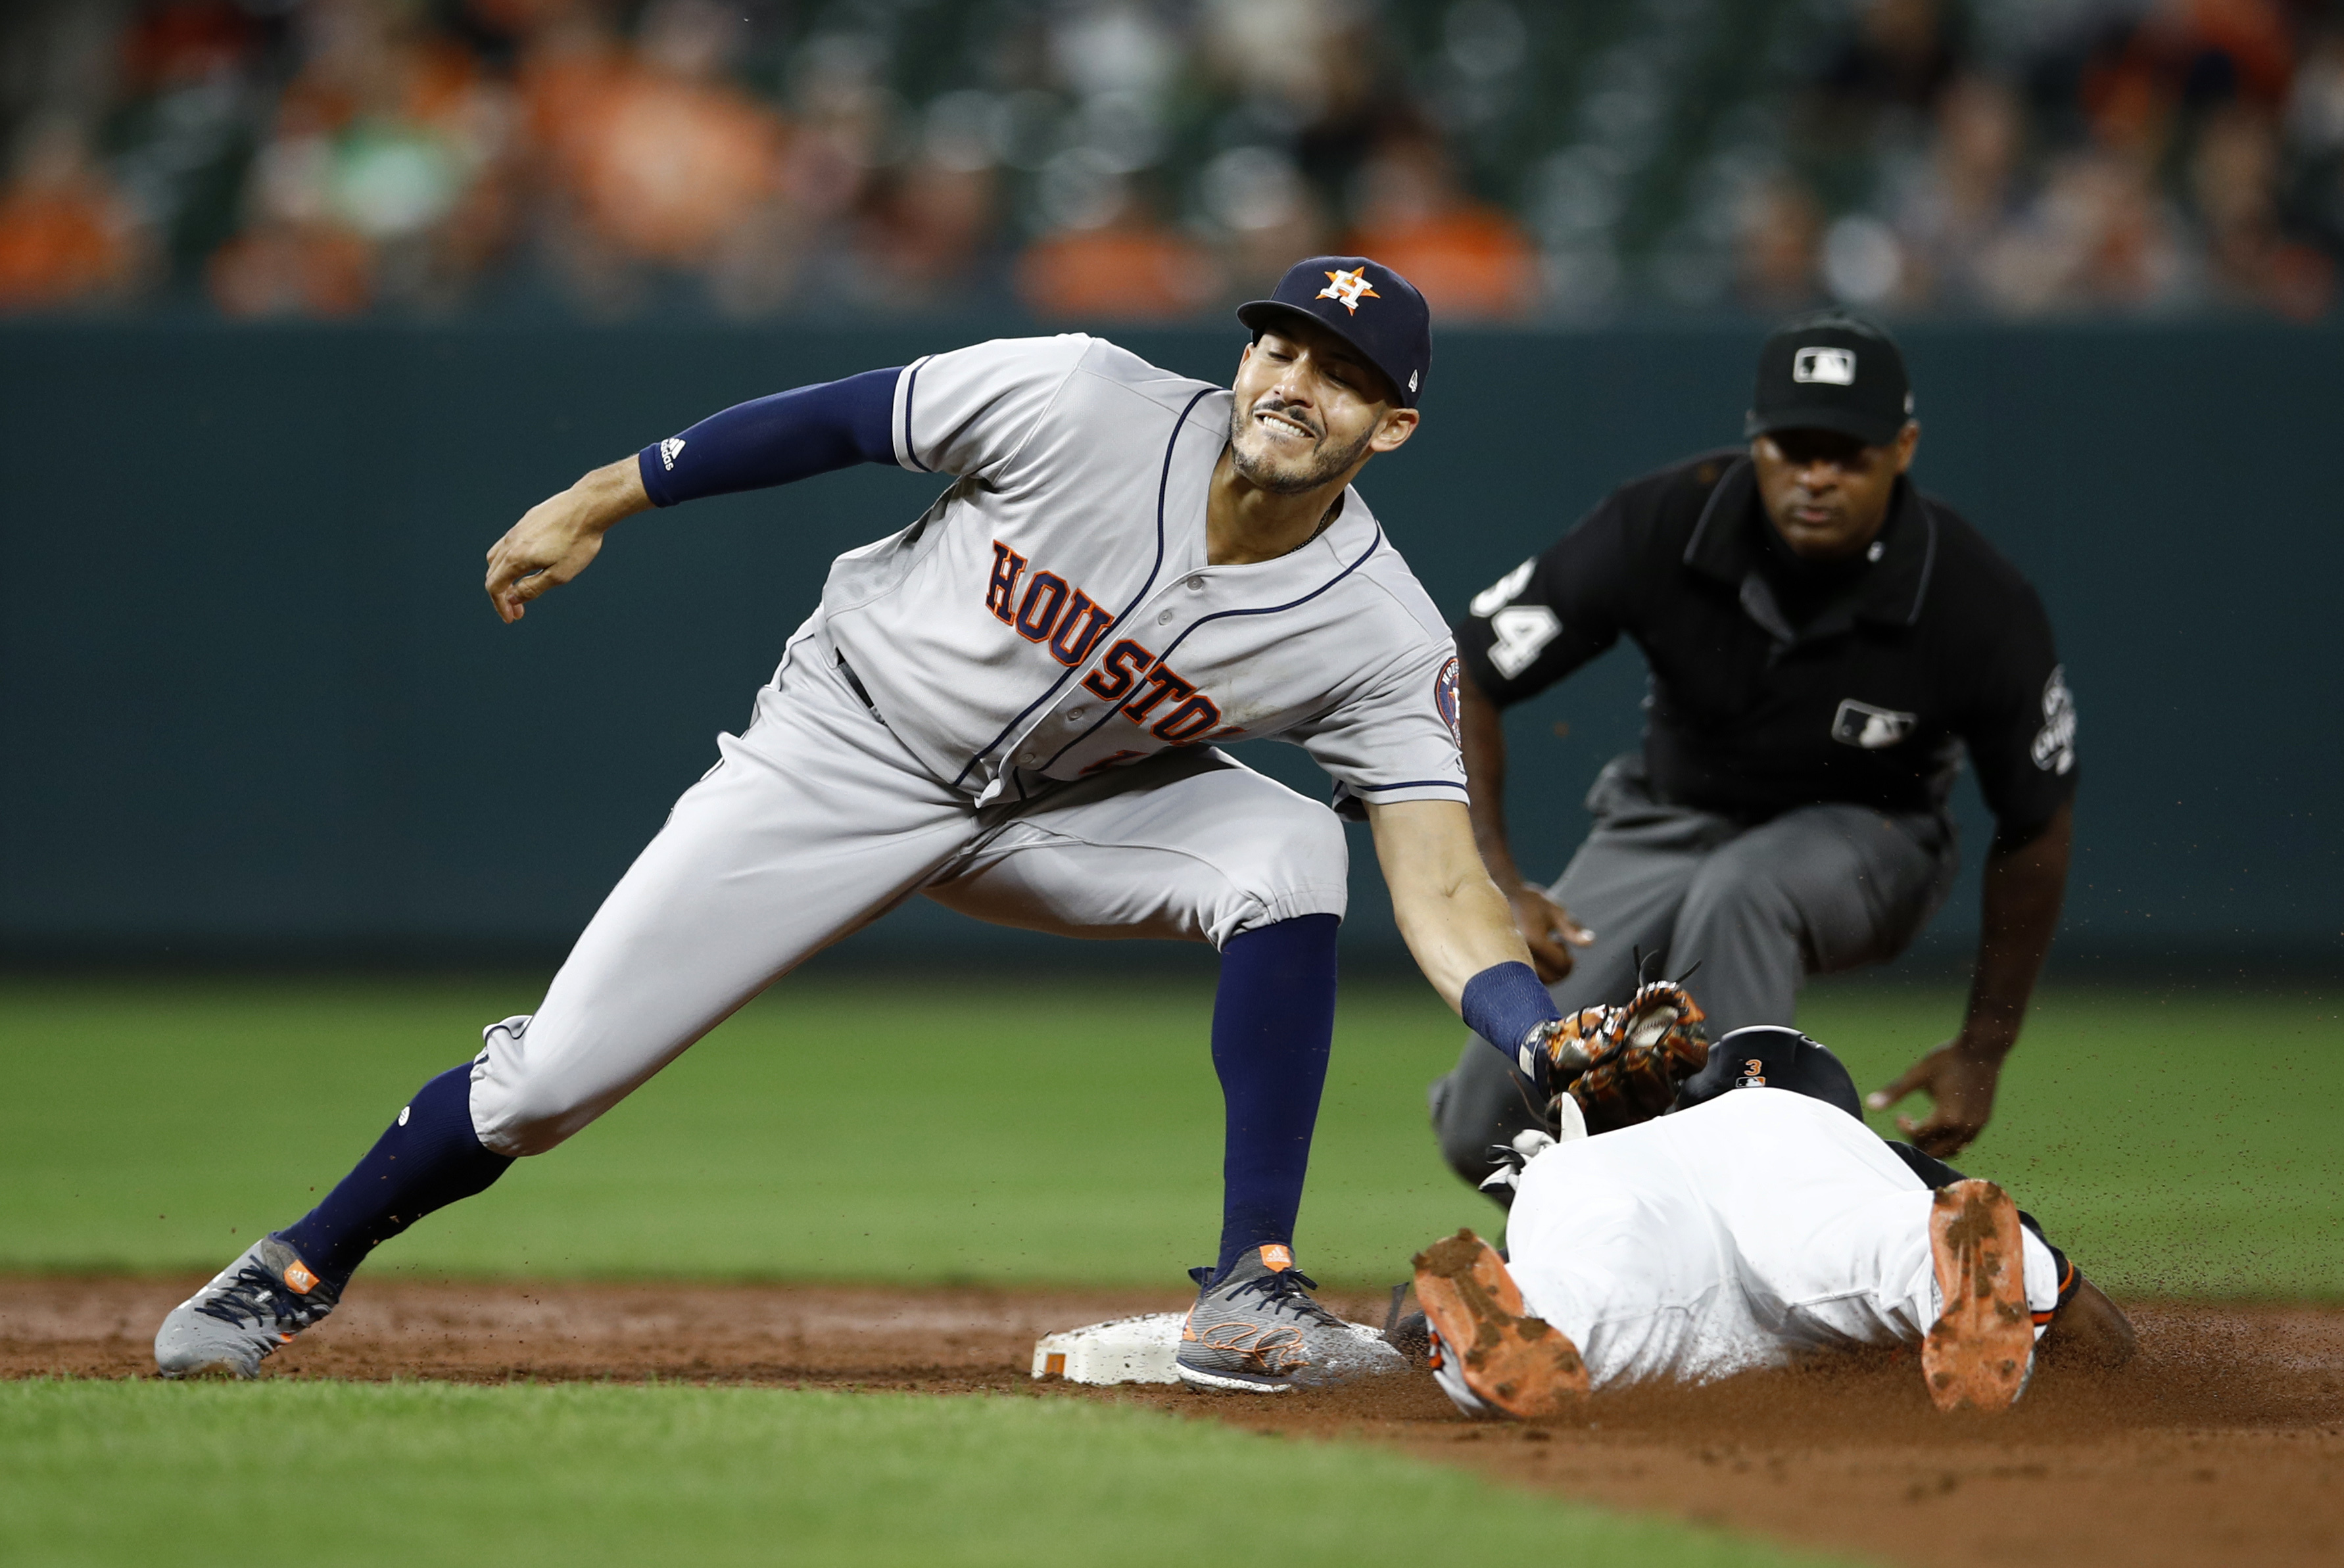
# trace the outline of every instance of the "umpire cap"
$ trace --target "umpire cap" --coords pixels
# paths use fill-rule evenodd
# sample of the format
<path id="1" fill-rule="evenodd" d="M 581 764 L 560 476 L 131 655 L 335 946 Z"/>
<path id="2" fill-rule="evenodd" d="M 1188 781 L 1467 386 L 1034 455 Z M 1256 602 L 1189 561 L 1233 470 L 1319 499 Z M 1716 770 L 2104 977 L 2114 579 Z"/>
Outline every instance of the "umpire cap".
<path id="1" fill-rule="evenodd" d="M 1901 351 L 1886 331 L 1863 318 L 1843 311 L 1824 311 L 1791 321 L 1769 336 L 1761 350 L 1752 405 L 1746 418 L 1745 439 L 1781 430 L 1821 429 L 1851 436 L 1872 447 L 1890 444 L 1912 415 L 1914 402 Z"/>
<path id="2" fill-rule="evenodd" d="M 1252 300 L 1237 309 L 1238 319 L 1257 335 L 1278 328 L 1281 320 L 1301 316 L 1331 331 L 1386 375 L 1400 407 L 1417 408 L 1432 356 L 1429 309 L 1420 293 L 1399 274 L 1367 258 L 1327 256 L 1308 258 L 1289 268 L 1269 298 Z"/>

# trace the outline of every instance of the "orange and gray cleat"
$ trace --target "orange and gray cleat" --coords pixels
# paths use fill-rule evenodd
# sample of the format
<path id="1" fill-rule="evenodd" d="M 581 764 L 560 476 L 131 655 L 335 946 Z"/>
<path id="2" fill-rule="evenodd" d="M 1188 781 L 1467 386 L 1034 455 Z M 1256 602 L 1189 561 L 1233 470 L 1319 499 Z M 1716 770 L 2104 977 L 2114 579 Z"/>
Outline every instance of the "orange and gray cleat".
<path id="1" fill-rule="evenodd" d="M 1192 1389 L 1271 1394 L 1291 1389 L 1335 1386 L 1369 1376 L 1406 1371 L 1406 1359 L 1378 1332 L 1349 1322 L 1324 1308 L 1308 1292 L 1316 1284 L 1296 1269 L 1289 1247 L 1272 1243 L 1249 1249 L 1217 1280 L 1210 1268 L 1190 1270 L 1200 1292 L 1184 1324 L 1176 1355 L 1176 1376 Z"/>
<path id="2" fill-rule="evenodd" d="M 1939 1410 L 2005 1411 L 2020 1397 L 2031 1374 L 2036 1332 L 2025 1283 L 2022 1230 L 2016 1206 L 2004 1189 L 1987 1181 L 1966 1179 L 1936 1190 L 1930 1218 L 1930 1235 L 1935 1276 L 1942 1302 L 1941 1316 L 1923 1342 L 1922 1363 L 1930 1395 Z"/>
<path id="3" fill-rule="evenodd" d="M 1500 1257 L 1471 1231 L 1461 1229 L 1415 1257 L 1415 1290 L 1432 1336 L 1431 1363 L 1436 1380 L 1458 1408 L 1470 1415 L 1533 1420 L 1567 1413 L 1590 1390 L 1590 1377 L 1577 1348 L 1564 1333 L 1527 1312 L 1525 1302 Z"/>
<path id="4" fill-rule="evenodd" d="M 154 1349 L 159 1373 L 166 1378 L 213 1375 L 253 1379 L 262 1361 L 332 1311 L 338 1300 L 339 1288 L 316 1276 L 291 1248 L 272 1235 L 256 1242 L 197 1292 L 169 1312 L 157 1332 Z"/>

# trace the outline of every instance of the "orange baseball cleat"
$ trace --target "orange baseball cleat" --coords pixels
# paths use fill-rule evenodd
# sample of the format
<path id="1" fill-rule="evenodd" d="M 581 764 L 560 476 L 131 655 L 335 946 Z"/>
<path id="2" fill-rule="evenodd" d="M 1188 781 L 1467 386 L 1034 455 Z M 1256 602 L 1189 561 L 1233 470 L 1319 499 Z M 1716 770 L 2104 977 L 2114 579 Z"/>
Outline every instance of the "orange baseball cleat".
<path id="1" fill-rule="evenodd" d="M 1930 1235 L 1936 1280 L 1942 1301 L 1941 1315 L 1923 1343 L 1922 1362 L 1931 1397 L 1940 1410 L 2005 1411 L 2018 1399 L 2031 1374 L 2036 1334 L 2025 1283 L 2022 1230 L 2016 1206 L 2005 1191 L 1991 1182 L 1967 1179 L 1936 1190 L 1930 1218 Z"/>
<path id="2" fill-rule="evenodd" d="M 1432 1335 L 1432 1366 L 1437 1381 L 1460 1410 L 1470 1415 L 1538 1419 L 1564 1413 L 1590 1391 L 1590 1378 L 1577 1348 L 1565 1334 L 1527 1311 L 1524 1300 L 1498 1253 L 1469 1229 L 1462 1229 L 1415 1256 L 1415 1289 Z"/>

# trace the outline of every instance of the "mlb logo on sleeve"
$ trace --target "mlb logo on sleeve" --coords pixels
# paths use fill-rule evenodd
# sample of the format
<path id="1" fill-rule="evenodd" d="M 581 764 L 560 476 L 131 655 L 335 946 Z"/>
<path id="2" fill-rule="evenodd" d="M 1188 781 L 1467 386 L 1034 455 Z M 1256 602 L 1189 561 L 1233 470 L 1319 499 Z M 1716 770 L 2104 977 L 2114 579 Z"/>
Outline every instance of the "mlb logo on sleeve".
<path id="1" fill-rule="evenodd" d="M 1795 382 L 1852 386 L 1855 380 L 1856 359 L 1854 349 L 1835 347 L 1809 347 L 1795 350 L 1792 376 Z"/>

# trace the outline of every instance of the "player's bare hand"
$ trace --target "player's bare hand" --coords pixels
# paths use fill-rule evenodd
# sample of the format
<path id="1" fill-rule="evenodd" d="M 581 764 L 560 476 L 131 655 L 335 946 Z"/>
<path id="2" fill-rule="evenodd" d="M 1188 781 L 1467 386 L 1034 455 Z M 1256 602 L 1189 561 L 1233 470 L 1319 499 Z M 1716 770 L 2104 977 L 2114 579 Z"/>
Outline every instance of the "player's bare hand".
<path id="1" fill-rule="evenodd" d="M 489 551 L 486 589 L 500 617 L 509 624 L 523 618 L 526 602 L 574 578 L 593 561 L 606 531 L 617 521 L 652 505 L 642 488 L 635 460 L 630 458 L 590 472 L 568 489 L 532 507 Z"/>
<path id="2" fill-rule="evenodd" d="M 1891 1084 L 1869 1096 L 1866 1102 L 1872 1109 L 1884 1109 L 1915 1092 L 1927 1094 L 1935 1103 L 1926 1118 L 1917 1121 L 1908 1116 L 1898 1116 L 1895 1124 L 1917 1148 L 1938 1158 L 1951 1158 L 1975 1140 L 1989 1121 L 2001 1068 L 2000 1059 L 1983 1054 L 1958 1038 L 1927 1053 Z"/>
<path id="3" fill-rule="evenodd" d="M 1536 972 L 1542 982 L 1551 984 L 1566 976 L 1575 965 L 1573 948 L 1586 946 L 1593 941 L 1594 934 L 1580 926 L 1565 908 L 1533 886 L 1518 885 L 1508 895 L 1516 924 L 1530 951 Z"/>

